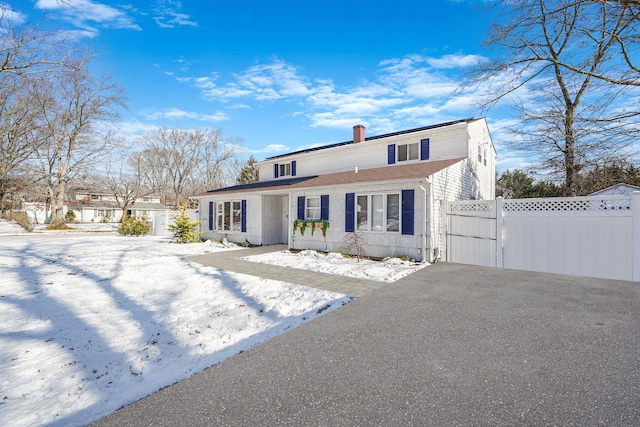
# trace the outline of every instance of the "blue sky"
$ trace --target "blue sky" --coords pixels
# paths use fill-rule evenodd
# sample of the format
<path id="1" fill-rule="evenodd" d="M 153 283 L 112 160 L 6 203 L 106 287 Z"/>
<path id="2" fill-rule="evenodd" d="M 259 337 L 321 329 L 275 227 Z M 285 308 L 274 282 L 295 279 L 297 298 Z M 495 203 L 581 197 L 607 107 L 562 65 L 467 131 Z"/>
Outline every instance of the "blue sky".
<path id="1" fill-rule="evenodd" d="M 480 115 L 471 92 L 453 95 L 471 64 L 490 55 L 480 45 L 494 16 L 482 7 L 482 0 L 422 0 L 200 0 L 185 2 L 170 0 L 123 1 L 91 0 L 8 0 L 17 20 L 35 23 L 48 16 L 46 23 L 93 44 L 97 55 L 96 64 L 126 90 L 128 109 L 123 111 L 119 128 L 130 139 L 158 126 L 222 129 L 224 136 L 242 138 L 246 157 L 252 154 L 259 159 L 311 146 L 350 140 L 354 124 L 365 124 L 369 136 Z M 510 120 L 490 111 L 486 116 L 497 147 L 501 169 L 516 166 L 522 160 L 508 154 L 502 144 L 502 129 Z"/>

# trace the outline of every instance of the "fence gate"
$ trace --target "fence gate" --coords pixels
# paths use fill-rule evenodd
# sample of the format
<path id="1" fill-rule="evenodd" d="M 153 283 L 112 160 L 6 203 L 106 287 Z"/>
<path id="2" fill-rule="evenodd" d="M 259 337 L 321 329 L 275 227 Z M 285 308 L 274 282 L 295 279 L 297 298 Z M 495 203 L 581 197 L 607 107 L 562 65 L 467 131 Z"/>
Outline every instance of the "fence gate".
<path id="1" fill-rule="evenodd" d="M 627 196 L 610 196 L 536 199 L 510 199 L 504 200 L 449 202 L 445 211 L 446 237 L 446 260 L 452 262 L 506 268 L 626 280 L 640 281 L 640 192 Z"/>

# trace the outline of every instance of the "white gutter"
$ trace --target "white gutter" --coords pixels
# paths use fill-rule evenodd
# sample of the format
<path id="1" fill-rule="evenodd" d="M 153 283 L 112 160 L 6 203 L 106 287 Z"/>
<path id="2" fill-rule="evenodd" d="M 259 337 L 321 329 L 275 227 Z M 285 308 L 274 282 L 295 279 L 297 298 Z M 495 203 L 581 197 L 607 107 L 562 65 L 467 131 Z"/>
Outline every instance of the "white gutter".
<path id="1" fill-rule="evenodd" d="M 423 182 L 419 182 L 419 186 L 424 193 L 423 206 L 424 226 L 422 236 L 422 246 L 421 250 L 422 256 L 422 262 L 432 262 L 431 256 L 427 261 L 427 242 L 428 244 L 427 235 L 429 222 L 427 212 L 432 213 L 432 202 L 431 181 L 431 177 L 426 177 L 425 182 L 429 187 L 429 192 L 427 192 L 427 188 L 423 187 Z M 429 237 L 430 243 L 432 242 L 432 237 L 429 231 Z M 432 249 L 432 245 L 430 244 L 428 248 Z M 426 210 L 429 208 L 429 211 Z"/>

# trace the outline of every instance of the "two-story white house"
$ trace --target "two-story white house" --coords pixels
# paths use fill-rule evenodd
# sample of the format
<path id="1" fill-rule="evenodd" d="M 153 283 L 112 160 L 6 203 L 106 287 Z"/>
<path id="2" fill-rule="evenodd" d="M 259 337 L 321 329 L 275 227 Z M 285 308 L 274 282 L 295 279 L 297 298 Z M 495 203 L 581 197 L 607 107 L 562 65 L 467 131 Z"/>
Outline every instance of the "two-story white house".
<path id="1" fill-rule="evenodd" d="M 103 190 L 86 188 L 78 188 L 71 191 L 73 199 L 68 205 L 68 210 L 73 210 L 76 216 L 76 221 L 83 223 L 94 222 L 119 222 L 122 220 L 123 210 L 113 193 L 107 192 Z M 149 218 L 156 213 L 163 212 L 167 212 L 171 209 L 160 202 L 160 197 L 156 195 L 146 195 L 136 199 L 132 206 L 127 209 L 127 216 L 145 216 Z"/>
<path id="2" fill-rule="evenodd" d="M 352 140 L 268 158 L 258 163 L 260 182 L 215 189 L 192 197 L 198 200 L 203 237 L 257 245 L 286 244 L 293 249 L 314 249 L 324 251 L 341 251 L 347 233 L 360 232 L 366 239 L 366 254 L 375 257 L 405 255 L 417 260 L 433 261 L 438 258 L 441 245 L 441 215 L 445 200 L 494 199 L 496 153 L 485 118 L 471 118 L 366 138 L 364 126 L 355 126 Z"/>

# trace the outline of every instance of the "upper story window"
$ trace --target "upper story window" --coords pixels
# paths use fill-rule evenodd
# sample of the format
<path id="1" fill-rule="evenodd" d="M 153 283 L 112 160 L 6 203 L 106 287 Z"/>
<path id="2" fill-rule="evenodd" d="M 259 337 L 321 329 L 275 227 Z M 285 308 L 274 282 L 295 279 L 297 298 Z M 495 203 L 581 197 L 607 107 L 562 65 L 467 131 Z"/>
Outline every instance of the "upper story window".
<path id="1" fill-rule="evenodd" d="M 480 144 L 478 146 L 478 162 L 479 164 L 483 164 L 485 167 L 487 164 L 487 149 L 485 148 Z"/>
<path id="2" fill-rule="evenodd" d="M 274 178 L 284 177 L 289 176 L 296 176 L 296 161 L 292 161 L 288 163 L 278 163 L 274 164 Z"/>
<path id="3" fill-rule="evenodd" d="M 291 167 L 290 163 L 286 163 L 288 164 L 280 164 L 279 167 L 279 176 L 290 176 L 291 174 Z"/>
<path id="4" fill-rule="evenodd" d="M 397 146 L 397 158 L 398 162 L 412 160 L 418 160 L 419 152 L 419 143 L 412 143 L 410 144 L 403 144 Z"/>
<path id="5" fill-rule="evenodd" d="M 395 164 L 396 162 L 400 162 L 420 160 L 420 161 L 429 160 L 430 152 L 430 138 L 420 139 L 420 142 L 401 144 L 390 144 L 387 146 L 388 150 L 388 164 Z"/>

